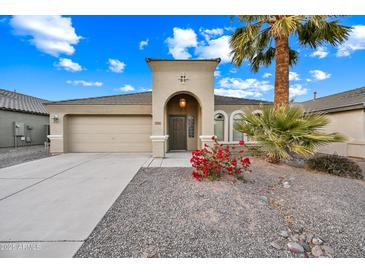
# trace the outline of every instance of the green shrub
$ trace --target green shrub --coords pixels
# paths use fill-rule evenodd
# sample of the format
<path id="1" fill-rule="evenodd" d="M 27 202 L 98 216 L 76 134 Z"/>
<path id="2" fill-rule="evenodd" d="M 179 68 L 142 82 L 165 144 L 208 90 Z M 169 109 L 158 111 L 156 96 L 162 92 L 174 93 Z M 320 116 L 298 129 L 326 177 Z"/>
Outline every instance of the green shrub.
<path id="1" fill-rule="evenodd" d="M 339 176 L 344 177 L 359 179 L 363 179 L 362 171 L 358 164 L 354 161 L 348 158 L 336 155 L 319 155 L 309 159 L 305 163 L 305 167 L 312 170 L 315 170 Z"/>
<path id="2" fill-rule="evenodd" d="M 247 111 L 244 113 L 239 121 L 235 126 L 235 130 L 246 134 L 261 145 L 261 149 L 266 155 L 267 160 L 275 163 L 281 160 L 289 160 L 298 155 L 304 157 L 308 157 L 314 155 L 314 151 L 320 146 L 335 142 L 343 142 L 345 137 L 337 133 L 327 133 L 322 130 L 329 122 L 328 118 L 323 113 L 305 113 L 303 108 L 298 106 L 283 106 L 276 108 L 269 106 L 262 106 L 260 114 Z"/>

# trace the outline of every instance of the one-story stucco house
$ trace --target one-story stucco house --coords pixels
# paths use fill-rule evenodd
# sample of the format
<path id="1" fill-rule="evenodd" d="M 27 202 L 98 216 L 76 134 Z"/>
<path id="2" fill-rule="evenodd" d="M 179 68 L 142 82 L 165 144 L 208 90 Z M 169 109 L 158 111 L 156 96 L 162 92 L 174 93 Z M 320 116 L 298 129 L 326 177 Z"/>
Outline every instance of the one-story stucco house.
<path id="1" fill-rule="evenodd" d="M 299 103 L 305 108 L 306 112 L 320 112 L 324 113 L 329 117 L 330 121 L 329 125 L 325 129 L 325 131 L 332 132 L 339 132 L 347 137 L 347 141 L 343 143 L 334 143 L 320 148 L 319 152 L 332 154 L 335 153 L 339 155 L 345 156 L 365 158 L 365 86 L 357 89 L 352 90 L 318 98 L 314 98 L 311 100 Z"/>
<path id="2" fill-rule="evenodd" d="M 146 92 L 53 102 L 46 104 L 50 114 L 50 124 L 51 132 L 50 136 L 52 153 L 76 152 L 149 152 L 155 157 L 164 157 L 167 151 L 192 150 L 200 148 L 206 143 L 212 143 L 211 136 L 216 135 L 221 142 L 236 142 L 245 137 L 233 130 L 235 121 L 244 108 L 258 109 L 260 104 L 270 104 L 265 101 L 243 99 L 214 95 L 214 72 L 221 59 L 191 60 L 179 60 L 153 59 L 147 58 L 146 61 L 152 72 L 152 92 Z"/>
<path id="3" fill-rule="evenodd" d="M 45 103 L 50 113 L 51 143 L 51 153 L 78 152 L 149 152 L 155 157 L 164 157 L 167 151 L 192 150 L 200 148 L 206 143 L 212 143 L 211 136 L 216 135 L 221 142 L 237 142 L 241 139 L 247 140 L 246 136 L 234 131 L 235 120 L 239 119 L 243 110 L 255 111 L 259 109 L 261 104 L 271 104 L 271 102 L 214 95 L 214 72 L 221 59 L 177 60 L 147 58 L 146 61 L 152 72 L 152 92 L 146 92 L 70 100 Z M 365 94 L 365 87 L 300 103 L 307 112 L 319 111 L 328 114 L 331 122 L 325 130 L 344 134 L 349 139 L 344 143 L 337 143 L 322 147 L 319 152 L 365 158 L 365 114 L 364 110 Z"/>
<path id="4" fill-rule="evenodd" d="M 43 103 L 49 102 L 48 101 L 35 97 L 8 90 L 0 89 L 0 148 L 43 144 L 47 139 L 49 123 L 49 116 L 47 110 Z"/>

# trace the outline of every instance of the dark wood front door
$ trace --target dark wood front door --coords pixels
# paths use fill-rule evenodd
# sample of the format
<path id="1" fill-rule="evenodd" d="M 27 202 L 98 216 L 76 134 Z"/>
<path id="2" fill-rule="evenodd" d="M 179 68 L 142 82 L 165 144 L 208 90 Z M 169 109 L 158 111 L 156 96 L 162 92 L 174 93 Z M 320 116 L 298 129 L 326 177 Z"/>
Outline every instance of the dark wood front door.
<path id="1" fill-rule="evenodd" d="M 186 143 L 187 139 L 186 134 L 186 117 L 184 116 L 170 116 L 169 119 L 169 149 L 172 150 L 186 150 Z"/>

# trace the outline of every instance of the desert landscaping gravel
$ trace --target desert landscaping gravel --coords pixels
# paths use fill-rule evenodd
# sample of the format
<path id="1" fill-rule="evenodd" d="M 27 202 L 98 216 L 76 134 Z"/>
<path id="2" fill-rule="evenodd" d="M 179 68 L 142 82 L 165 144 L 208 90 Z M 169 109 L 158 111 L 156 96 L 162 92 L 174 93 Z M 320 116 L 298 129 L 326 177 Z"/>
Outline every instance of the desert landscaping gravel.
<path id="1" fill-rule="evenodd" d="M 48 151 L 45 147 L 44 145 L 35 145 L 33 146 L 26 146 L 14 148 L 0 148 L 0 168 L 6 167 L 18 164 L 25 162 L 34 160 L 42 158 L 49 157 L 50 155 Z"/>
<path id="2" fill-rule="evenodd" d="M 190 168 L 145 168 L 141 169 L 106 214 L 74 257 L 365 257 L 365 182 L 338 177 L 283 165 L 271 165 L 259 159 L 253 159 L 252 172 L 246 176 L 246 183 L 227 178 L 214 182 L 204 181 L 199 183 L 192 178 Z"/>

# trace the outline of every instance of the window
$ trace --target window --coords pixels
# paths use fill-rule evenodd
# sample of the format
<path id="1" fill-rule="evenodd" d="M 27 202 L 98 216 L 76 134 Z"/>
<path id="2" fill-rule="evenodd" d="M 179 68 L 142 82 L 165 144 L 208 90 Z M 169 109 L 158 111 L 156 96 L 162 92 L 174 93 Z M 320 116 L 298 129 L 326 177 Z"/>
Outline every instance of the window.
<path id="1" fill-rule="evenodd" d="M 216 135 L 218 141 L 224 141 L 224 134 L 225 130 L 224 126 L 225 122 L 225 118 L 223 114 L 221 113 L 216 113 L 214 117 L 214 135 Z"/>
<path id="2" fill-rule="evenodd" d="M 194 138 L 195 134 L 194 131 L 195 125 L 194 118 L 193 116 L 189 116 L 187 117 L 188 129 L 188 137 L 190 138 Z"/>
<path id="3" fill-rule="evenodd" d="M 239 122 L 241 118 L 241 114 L 239 113 L 238 113 L 233 116 L 233 135 L 232 137 L 233 141 L 238 141 L 243 140 L 247 141 L 247 138 L 245 138 L 245 134 L 242 133 L 235 130 L 235 125 Z"/>

